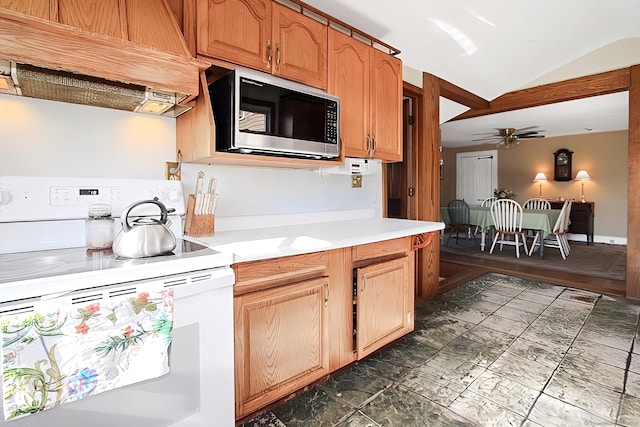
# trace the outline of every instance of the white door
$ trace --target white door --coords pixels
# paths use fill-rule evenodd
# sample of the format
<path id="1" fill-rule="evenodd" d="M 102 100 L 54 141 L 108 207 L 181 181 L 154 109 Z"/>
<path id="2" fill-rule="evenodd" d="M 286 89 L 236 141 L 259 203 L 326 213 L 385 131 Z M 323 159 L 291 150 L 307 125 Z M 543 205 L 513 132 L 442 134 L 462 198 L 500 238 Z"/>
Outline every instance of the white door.
<path id="1" fill-rule="evenodd" d="M 469 205 L 479 205 L 485 198 L 493 196 L 493 191 L 497 186 L 497 150 L 489 150 L 485 151 L 458 153 L 456 161 L 456 199 L 464 199 Z"/>

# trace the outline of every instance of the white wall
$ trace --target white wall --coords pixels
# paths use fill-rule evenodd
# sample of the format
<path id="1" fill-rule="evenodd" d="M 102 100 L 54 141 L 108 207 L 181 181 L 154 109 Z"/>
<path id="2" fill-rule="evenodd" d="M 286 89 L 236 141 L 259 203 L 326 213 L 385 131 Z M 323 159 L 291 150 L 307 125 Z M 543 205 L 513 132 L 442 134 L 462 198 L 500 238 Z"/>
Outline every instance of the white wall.
<path id="1" fill-rule="evenodd" d="M 165 161 L 175 161 L 175 119 L 57 102 L 33 99 L 0 94 L 0 127 L 2 134 L 0 145 L 0 175 L 137 178 L 142 179 L 165 179 Z M 372 209 L 376 216 L 381 216 L 381 166 L 375 162 L 371 167 L 377 174 L 363 177 L 363 188 L 351 189 L 350 177 L 342 175 L 321 176 L 317 170 L 305 169 L 301 170 L 217 165 L 183 164 L 182 177 L 185 194 L 194 192 L 197 172 L 203 170 L 207 179 L 212 176 L 217 177 L 220 198 L 216 218 L 227 217 Z"/>

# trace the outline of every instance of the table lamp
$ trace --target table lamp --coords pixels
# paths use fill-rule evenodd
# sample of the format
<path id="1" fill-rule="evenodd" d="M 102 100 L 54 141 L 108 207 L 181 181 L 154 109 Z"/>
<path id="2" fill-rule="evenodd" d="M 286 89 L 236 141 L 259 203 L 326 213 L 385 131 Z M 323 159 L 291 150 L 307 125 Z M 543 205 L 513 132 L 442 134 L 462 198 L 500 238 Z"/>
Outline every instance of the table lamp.
<path id="1" fill-rule="evenodd" d="M 584 181 L 587 180 L 591 180 L 590 176 L 589 175 L 586 170 L 579 170 L 576 175 L 575 180 L 581 181 L 582 186 L 581 197 L 581 202 L 583 203 L 585 202 L 584 193 Z"/>
<path id="2" fill-rule="evenodd" d="M 536 182 L 538 182 L 540 186 L 540 190 L 539 197 L 542 198 L 542 184 L 543 182 L 547 182 L 547 179 L 544 173 L 540 172 L 538 172 L 533 181 Z"/>

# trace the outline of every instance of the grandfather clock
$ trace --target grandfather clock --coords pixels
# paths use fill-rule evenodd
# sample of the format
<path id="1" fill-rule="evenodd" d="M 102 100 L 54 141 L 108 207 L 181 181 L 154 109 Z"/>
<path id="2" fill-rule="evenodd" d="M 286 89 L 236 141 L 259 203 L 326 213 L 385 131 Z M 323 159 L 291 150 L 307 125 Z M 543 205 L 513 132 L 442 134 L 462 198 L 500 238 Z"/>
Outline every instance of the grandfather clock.
<path id="1" fill-rule="evenodd" d="M 570 181 L 572 178 L 572 157 L 573 151 L 566 149 L 560 149 L 554 153 L 554 180 L 559 181 Z"/>

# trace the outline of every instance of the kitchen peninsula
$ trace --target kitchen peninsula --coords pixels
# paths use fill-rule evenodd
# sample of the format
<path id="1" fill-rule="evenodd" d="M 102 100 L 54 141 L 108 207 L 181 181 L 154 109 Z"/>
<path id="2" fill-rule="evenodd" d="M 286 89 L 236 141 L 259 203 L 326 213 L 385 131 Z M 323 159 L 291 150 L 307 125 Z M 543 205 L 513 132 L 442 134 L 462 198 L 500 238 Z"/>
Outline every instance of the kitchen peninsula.
<path id="1" fill-rule="evenodd" d="M 444 223 L 371 217 L 365 218 L 216 232 L 213 236 L 194 239 L 220 251 L 233 253 L 236 282 L 234 289 L 234 310 L 236 419 L 240 420 L 353 362 L 412 331 L 414 327 L 415 253 L 427 233 L 439 233 Z"/>

